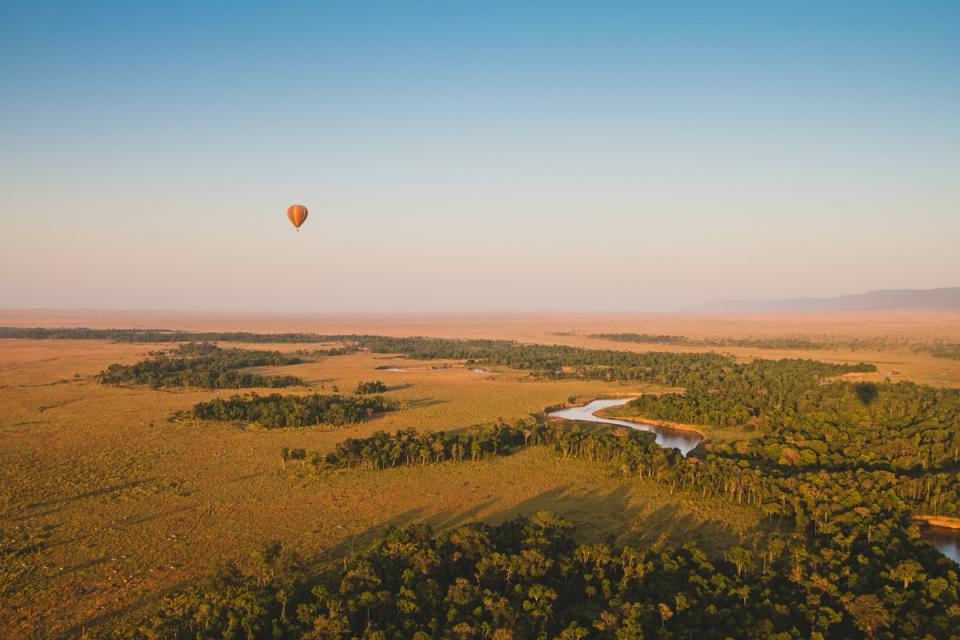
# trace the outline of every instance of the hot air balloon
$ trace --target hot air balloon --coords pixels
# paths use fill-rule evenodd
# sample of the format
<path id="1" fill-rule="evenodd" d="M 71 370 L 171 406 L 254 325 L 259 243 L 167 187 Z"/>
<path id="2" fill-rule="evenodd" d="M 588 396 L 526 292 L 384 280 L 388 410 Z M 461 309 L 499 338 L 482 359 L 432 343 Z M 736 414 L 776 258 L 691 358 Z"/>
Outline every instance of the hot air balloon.
<path id="1" fill-rule="evenodd" d="M 296 204 L 289 207 L 287 211 L 288 218 L 298 231 L 300 227 L 307 218 L 308 216 L 308 211 L 306 207 L 300 204 Z"/>

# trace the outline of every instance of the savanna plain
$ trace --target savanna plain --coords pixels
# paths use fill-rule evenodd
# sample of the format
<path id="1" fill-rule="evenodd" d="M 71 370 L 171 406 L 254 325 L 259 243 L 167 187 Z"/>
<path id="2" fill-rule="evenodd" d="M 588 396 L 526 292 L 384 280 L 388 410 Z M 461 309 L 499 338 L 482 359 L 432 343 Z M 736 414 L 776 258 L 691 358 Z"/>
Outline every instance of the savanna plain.
<path id="1" fill-rule="evenodd" d="M 548 512 L 570 524 L 577 543 L 607 548 L 679 548 L 692 541 L 714 566 L 730 566 L 731 576 L 764 575 L 775 559 L 758 540 L 788 528 L 791 536 L 831 536 L 830 544 L 811 541 L 807 554 L 819 557 L 861 533 L 852 519 L 870 522 L 871 497 L 844 513 L 824 511 L 821 502 L 837 502 L 826 488 L 818 500 L 761 496 L 762 474 L 801 484 L 822 468 L 846 476 L 825 483 L 854 486 L 869 473 L 880 473 L 904 503 L 877 516 L 892 519 L 921 546 L 914 517 L 935 514 L 950 520 L 955 514 L 957 423 L 941 417 L 937 453 L 924 453 L 925 435 L 895 447 L 877 435 L 877 457 L 840 462 L 828 432 L 822 445 L 804 447 L 814 437 L 786 424 L 782 406 L 756 405 L 739 414 L 737 388 L 705 381 L 704 398 L 730 400 L 712 409 L 666 400 L 694 393 L 698 380 L 652 372 L 661 362 L 606 366 L 563 351 L 547 364 L 507 362 L 480 350 L 476 357 L 443 357 L 450 344 L 486 339 L 587 351 L 689 357 L 662 367 L 702 369 L 697 354 L 714 354 L 727 380 L 761 361 L 812 360 L 838 367 L 813 371 L 820 389 L 836 386 L 837 406 L 859 402 L 849 415 L 880 421 L 870 413 L 915 391 L 889 391 L 913 383 L 943 406 L 960 387 L 960 357 L 951 357 L 950 346 L 960 344 L 960 314 L 906 313 L 734 316 L 595 314 L 342 316 L 3 311 L 0 326 L 306 334 L 329 336 L 325 341 L 198 340 L 218 352 L 270 351 L 280 354 L 274 362 L 230 369 L 251 379 L 215 384 L 143 382 L 122 368 L 164 359 L 190 358 L 190 337 L 167 342 L 72 336 L 0 338 L 0 529 L 5 537 L 0 569 L 0 639 L 107 637 L 120 627 L 139 637 L 174 637 L 143 624 L 170 596 L 198 587 L 227 565 L 244 575 L 260 575 L 266 546 L 277 543 L 313 575 L 346 570 L 351 558 L 375 545 L 388 528 L 427 523 L 433 536 L 474 522 L 494 526 Z M 407 463 L 351 462 L 336 448 L 350 438 L 358 442 L 402 430 L 467 436 L 483 425 L 527 423 L 516 429 L 598 430 L 549 419 L 546 408 L 625 396 L 643 398 L 611 411 L 621 417 L 697 430 L 706 438 L 690 459 L 716 457 L 757 476 L 730 492 L 701 489 L 693 478 L 618 455 L 576 455 L 558 435 L 543 446 L 521 446 L 519 439 L 461 460 L 455 446 Z M 811 609 L 829 609 L 834 619 L 779 623 L 771 612 L 771 637 L 922 637 L 930 637 L 959 619 L 956 566 L 932 549 L 918 560 L 906 553 L 878 571 L 876 591 L 831 589 L 834 558 L 799 562 L 783 556 L 783 572 L 804 597 L 823 593 Z M 388 410 L 370 409 L 353 419 L 321 413 L 308 424 L 276 425 L 266 418 L 232 415 L 208 420 L 195 406 L 249 394 L 383 399 Z M 603 621 L 579 635 L 544 618 L 536 635 L 521 623 L 483 624 L 470 618 L 436 630 L 433 637 L 607 637 Z M 441 338 L 446 346 L 392 351 L 378 343 L 353 343 L 351 335 Z M 651 604 L 664 638 L 683 617 L 684 602 L 675 595 Z M 294 637 L 288 627 L 243 630 L 231 637 Z M 927 629 L 909 616 L 937 618 L 943 625 Z M 920 567 L 910 579 L 899 566 L 909 559 Z M 914 496 L 916 478 L 926 479 L 927 496 Z M 366 629 L 382 624 L 367 606 Z M 935 579 L 941 581 L 920 594 L 905 593 Z M 370 393 L 356 394 L 362 383 L 377 383 Z M 668 458 L 665 469 L 692 463 Z M 929 487 L 947 486 L 934 501 Z M 116 363 L 117 378 L 102 376 Z M 588 586 L 587 595 L 610 588 Z"/>

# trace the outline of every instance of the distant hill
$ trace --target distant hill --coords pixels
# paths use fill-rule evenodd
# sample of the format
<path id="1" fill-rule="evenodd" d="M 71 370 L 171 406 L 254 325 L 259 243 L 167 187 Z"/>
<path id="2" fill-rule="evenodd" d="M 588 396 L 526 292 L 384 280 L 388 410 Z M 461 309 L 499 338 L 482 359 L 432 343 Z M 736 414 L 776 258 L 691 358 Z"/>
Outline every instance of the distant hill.
<path id="1" fill-rule="evenodd" d="M 950 287 L 931 289 L 903 289 L 877 290 L 859 294 L 844 295 L 836 297 L 759 300 L 719 301 L 706 304 L 700 307 L 699 311 L 738 313 L 769 313 L 792 312 L 843 311 L 882 311 L 886 310 L 923 311 L 960 311 L 960 287 Z"/>

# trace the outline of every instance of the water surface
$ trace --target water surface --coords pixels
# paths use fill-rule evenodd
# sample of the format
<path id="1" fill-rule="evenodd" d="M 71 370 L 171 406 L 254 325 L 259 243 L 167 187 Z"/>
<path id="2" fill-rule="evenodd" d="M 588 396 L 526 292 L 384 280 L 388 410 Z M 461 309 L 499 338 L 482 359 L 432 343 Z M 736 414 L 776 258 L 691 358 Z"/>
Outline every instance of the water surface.
<path id="1" fill-rule="evenodd" d="M 623 398 L 621 399 L 603 399 L 595 400 L 583 406 L 568 408 L 548 413 L 549 417 L 571 420 L 616 425 L 654 433 L 656 437 L 656 443 L 665 448 L 676 448 L 685 456 L 697 446 L 702 440 L 702 436 L 693 432 L 630 421 L 599 417 L 593 414 L 602 409 L 625 404 L 634 398 Z"/>
<path id="2" fill-rule="evenodd" d="M 925 540 L 930 543 L 945 555 L 956 563 L 960 564 L 960 530 L 943 527 L 927 526 L 921 526 L 921 537 Z"/>

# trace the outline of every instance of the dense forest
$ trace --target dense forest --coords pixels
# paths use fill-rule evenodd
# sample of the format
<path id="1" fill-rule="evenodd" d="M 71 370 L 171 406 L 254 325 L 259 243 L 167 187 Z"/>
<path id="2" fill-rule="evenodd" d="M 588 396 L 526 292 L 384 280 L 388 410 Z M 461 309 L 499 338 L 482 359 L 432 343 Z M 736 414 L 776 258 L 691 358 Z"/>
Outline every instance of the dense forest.
<path id="1" fill-rule="evenodd" d="M 285 395 L 273 394 L 266 396 L 252 394 L 248 396 L 238 396 L 227 399 L 216 399 L 194 405 L 190 411 L 177 417 L 204 420 L 231 421 L 254 424 L 267 429 L 325 424 L 339 426 L 361 422 L 382 413 L 399 409 L 399 403 L 380 396 L 353 397 L 349 396 L 313 394 L 307 395 Z"/>
<path id="2" fill-rule="evenodd" d="M 152 353 L 150 358 L 131 365 L 112 364 L 96 377 L 102 384 L 142 384 L 156 388 L 173 387 L 228 388 L 283 387 L 305 384 L 302 380 L 293 376 L 266 376 L 238 370 L 250 367 L 289 365 L 304 362 L 300 357 L 287 355 L 276 351 L 262 351 L 242 349 L 223 349 L 209 343 L 187 343 L 170 352 L 162 351 Z"/>
<path id="3" fill-rule="evenodd" d="M 493 527 L 477 523 L 437 534 L 424 524 L 386 531 L 374 546 L 327 573 L 312 573 L 301 559 L 274 542 L 259 552 L 257 568 L 245 574 L 229 566 L 206 585 L 165 597 L 157 611 L 136 627 L 115 630 L 113 638 L 231 638 L 376 639 L 486 638 L 501 640 L 534 638 L 689 639 L 957 638 L 960 619 L 957 568 L 896 521 L 852 537 L 837 554 L 792 532 L 770 532 L 751 546 L 730 548 L 724 558 L 712 560 L 690 543 L 678 549 L 656 544 L 638 548 L 577 545 L 572 524 L 543 511 L 530 520 L 521 518 Z"/>
<path id="4" fill-rule="evenodd" d="M 727 377 L 713 385 L 690 385 L 683 394 L 645 395 L 629 403 L 616 413 L 690 424 L 730 426 L 747 426 L 753 433 L 751 438 L 734 449 L 717 445 L 712 450 L 745 455 L 780 466 L 840 469 L 863 467 L 905 472 L 922 472 L 956 470 L 960 457 L 960 390 L 937 389 L 908 382 L 890 383 L 850 383 L 836 381 L 811 385 L 802 383 L 803 379 L 784 374 L 783 367 L 769 361 L 757 361 L 744 367 L 742 375 Z"/>

